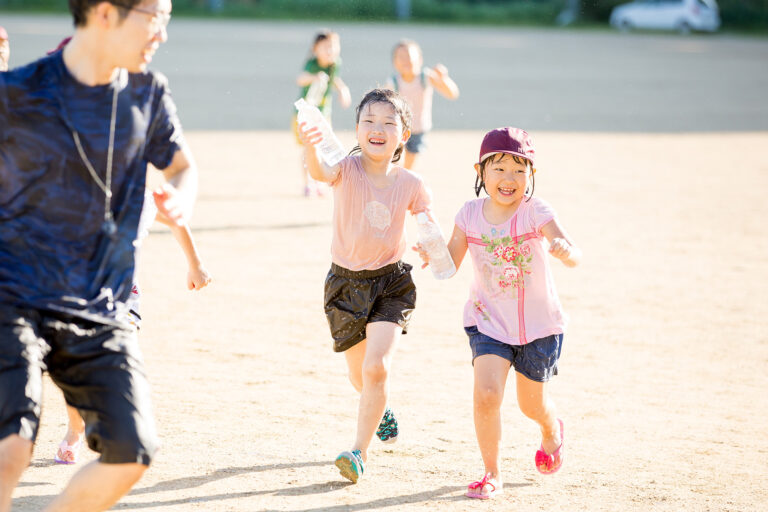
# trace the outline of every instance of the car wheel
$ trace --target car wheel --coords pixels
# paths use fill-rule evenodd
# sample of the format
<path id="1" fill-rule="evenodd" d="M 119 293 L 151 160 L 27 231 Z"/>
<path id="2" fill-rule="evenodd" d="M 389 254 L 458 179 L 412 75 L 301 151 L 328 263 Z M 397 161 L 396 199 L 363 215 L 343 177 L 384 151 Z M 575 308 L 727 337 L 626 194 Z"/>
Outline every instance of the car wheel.
<path id="1" fill-rule="evenodd" d="M 683 35 L 687 35 L 691 33 L 691 28 L 689 24 L 685 21 L 680 21 L 676 26 L 676 30 L 679 34 Z"/>
<path id="2" fill-rule="evenodd" d="M 621 32 L 625 33 L 631 31 L 633 27 L 631 23 L 628 19 L 621 19 L 618 24 L 618 28 Z"/>

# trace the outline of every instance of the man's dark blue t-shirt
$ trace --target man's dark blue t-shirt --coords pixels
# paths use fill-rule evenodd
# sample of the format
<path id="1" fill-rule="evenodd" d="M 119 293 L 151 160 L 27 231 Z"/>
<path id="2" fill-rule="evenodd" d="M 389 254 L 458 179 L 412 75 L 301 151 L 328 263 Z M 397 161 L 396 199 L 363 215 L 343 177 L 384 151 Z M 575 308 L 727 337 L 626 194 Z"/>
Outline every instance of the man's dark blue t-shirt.
<path id="1" fill-rule="evenodd" d="M 152 73 L 122 74 L 109 85 L 90 87 L 77 82 L 66 68 L 60 51 L 28 65 L 0 75 L 0 303 L 47 311 L 56 311 L 102 323 L 114 324 L 130 292 L 135 262 L 134 242 L 143 203 L 147 162 L 162 170 L 169 166 L 176 151 L 181 148 L 181 127 L 164 76 Z M 112 171 L 112 211 L 118 230 L 112 237 L 103 232 L 105 194 L 90 174 L 76 148 L 72 130 L 78 133 L 84 151 L 101 180 L 105 182 L 113 97 L 115 87 L 119 88 Z"/>

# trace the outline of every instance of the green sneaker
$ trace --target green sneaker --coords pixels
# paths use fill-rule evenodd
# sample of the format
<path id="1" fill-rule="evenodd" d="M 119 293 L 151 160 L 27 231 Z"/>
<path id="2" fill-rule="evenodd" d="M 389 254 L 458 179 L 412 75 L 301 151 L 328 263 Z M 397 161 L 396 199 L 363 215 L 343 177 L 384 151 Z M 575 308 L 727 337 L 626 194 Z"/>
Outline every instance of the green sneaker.
<path id="1" fill-rule="evenodd" d="M 385 411 L 377 431 L 376 432 L 377 437 L 384 443 L 393 443 L 397 441 L 397 437 L 399 433 L 398 424 L 396 419 L 392 410 L 388 407 Z"/>
<path id="2" fill-rule="evenodd" d="M 364 473 L 364 467 L 360 449 L 351 451 L 344 451 L 335 459 L 335 464 L 339 469 L 342 476 L 354 483 L 356 483 Z"/>

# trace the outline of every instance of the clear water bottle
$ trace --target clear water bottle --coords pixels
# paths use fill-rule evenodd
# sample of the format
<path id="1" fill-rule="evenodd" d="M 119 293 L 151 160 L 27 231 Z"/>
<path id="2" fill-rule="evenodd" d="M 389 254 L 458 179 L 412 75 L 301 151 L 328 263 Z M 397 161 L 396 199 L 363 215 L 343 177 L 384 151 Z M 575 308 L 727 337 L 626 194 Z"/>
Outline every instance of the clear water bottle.
<path id="1" fill-rule="evenodd" d="M 336 136 L 327 120 L 315 106 L 311 105 L 303 99 L 299 99 L 294 104 L 298 112 L 297 117 L 298 124 L 305 122 L 307 127 L 314 127 L 319 128 L 323 140 L 316 146 L 320 158 L 324 161 L 327 166 L 332 167 L 338 164 L 346 155 L 346 151 Z"/>
<path id="2" fill-rule="evenodd" d="M 446 279 L 452 276 L 456 271 L 455 265 L 445 242 L 439 226 L 428 217 L 426 213 L 418 213 L 416 218 L 417 222 L 420 243 L 429 256 L 429 265 L 436 279 Z"/>
<path id="3" fill-rule="evenodd" d="M 310 104 L 318 107 L 324 99 L 329 82 L 329 76 L 325 73 L 321 71 L 310 85 L 305 96 L 305 100 Z"/>

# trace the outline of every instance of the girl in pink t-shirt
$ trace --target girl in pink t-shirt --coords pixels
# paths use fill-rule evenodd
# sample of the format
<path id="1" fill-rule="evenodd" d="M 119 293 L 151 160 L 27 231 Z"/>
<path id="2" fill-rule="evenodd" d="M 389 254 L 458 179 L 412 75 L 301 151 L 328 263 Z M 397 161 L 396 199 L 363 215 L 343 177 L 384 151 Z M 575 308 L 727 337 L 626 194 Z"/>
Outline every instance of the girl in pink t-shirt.
<path id="1" fill-rule="evenodd" d="M 351 450 L 342 452 L 335 462 L 344 477 L 355 483 L 362 476 L 370 443 L 375 433 L 384 443 L 397 440 L 398 426 L 393 413 L 387 406 L 391 360 L 400 335 L 405 333 L 415 304 L 416 290 L 410 274 L 411 266 L 401 261 L 405 248 L 405 220 L 407 211 L 414 215 L 429 210 L 430 196 L 421 178 L 407 169 L 396 165 L 410 134 L 411 113 L 406 103 L 394 90 L 376 89 L 366 94 L 357 108 L 357 146 L 348 157 L 331 169 L 319 161 L 314 147 L 321 139 L 318 129 L 299 125 L 299 132 L 306 149 L 305 160 L 308 171 L 314 179 L 331 183 L 334 196 L 333 237 L 331 246 L 332 264 L 325 282 L 325 311 L 334 342 L 334 350 L 345 354 L 351 383 L 360 394 L 356 438 Z"/>
<path id="2" fill-rule="evenodd" d="M 469 485 L 467 496 L 484 500 L 502 492 L 502 480 L 498 466 L 501 435 L 500 409 L 509 369 L 515 366 L 518 404 L 524 414 L 539 424 L 542 435 L 541 445 L 535 456 L 536 467 L 541 473 L 548 474 L 558 471 L 564 459 L 563 425 L 547 392 L 546 382 L 556 374 L 566 320 L 557 296 L 547 256 L 547 252 L 571 268 L 578 263 L 581 253 L 562 228 L 551 206 L 541 199 L 533 198 L 534 150 L 530 136 L 523 129 L 501 128 L 489 132 L 483 140 L 476 169 L 476 195 L 485 190 L 489 197 L 467 201 L 456 216 L 454 232 L 448 246 L 457 269 L 469 249 L 473 261 L 474 279 L 464 311 L 464 324 L 473 354 L 474 378 L 474 416 L 477 439 L 485 467 L 483 479 Z M 428 265 L 427 254 L 417 245 L 416 249 Z"/>

